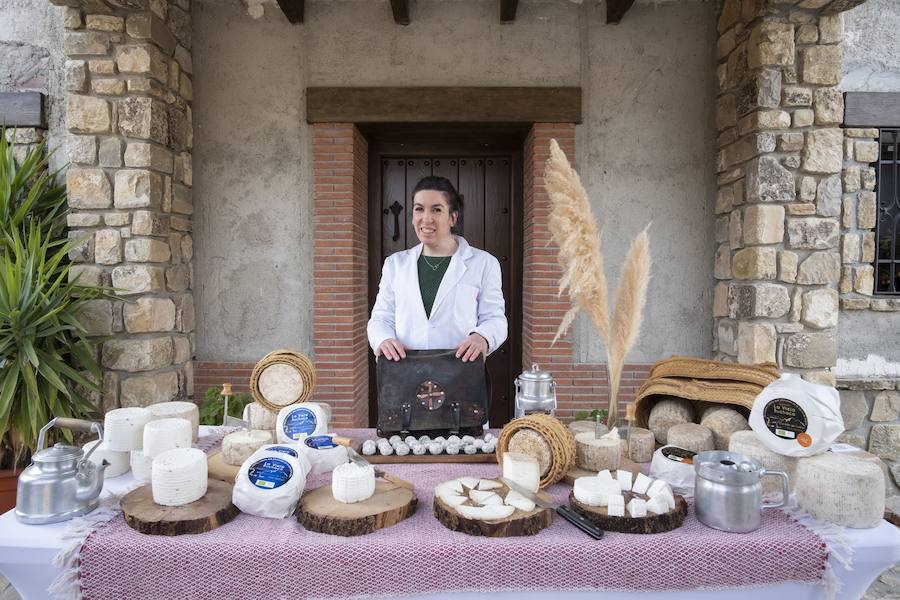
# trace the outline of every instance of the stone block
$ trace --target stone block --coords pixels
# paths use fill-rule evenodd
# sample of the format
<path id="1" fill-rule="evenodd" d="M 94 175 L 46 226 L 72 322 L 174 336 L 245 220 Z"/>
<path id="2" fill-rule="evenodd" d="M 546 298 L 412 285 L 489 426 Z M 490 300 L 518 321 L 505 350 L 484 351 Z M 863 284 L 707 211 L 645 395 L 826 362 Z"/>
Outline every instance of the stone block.
<path id="1" fill-rule="evenodd" d="M 752 112 L 741 119 L 740 126 L 740 131 L 741 135 L 754 131 L 776 129 L 788 129 L 791 125 L 791 118 L 789 113 L 781 110 L 767 109 Z"/>
<path id="2" fill-rule="evenodd" d="M 64 27 L 67 29 L 77 29 L 81 28 L 83 22 L 81 13 L 79 9 L 67 6 L 64 11 Z"/>
<path id="3" fill-rule="evenodd" d="M 741 242 L 742 236 L 741 211 L 738 209 L 734 209 L 729 216 L 728 231 L 728 237 L 729 247 L 733 250 L 743 247 Z"/>
<path id="4" fill-rule="evenodd" d="M 103 271 L 100 267 L 84 265 L 72 265 L 69 270 L 68 281 L 73 282 L 77 281 L 78 285 L 89 287 L 98 287 L 103 285 Z"/>
<path id="5" fill-rule="evenodd" d="M 70 162 L 86 165 L 92 165 L 96 164 L 97 158 L 97 138 L 92 135 L 69 135 L 66 139 L 67 154 Z"/>
<path id="6" fill-rule="evenodd" d="M 779 318 L 787 314 L 790 308 L 790 300 L 787 288 L 781 285 L 768 283 L 740 283 L 734 282 L 729 285 L 728 303 L 729 309 L 729 317 L 737 319 L 746 319 L 759 317 L 774 318 Z"/>
<path id="7" fill-rule="evenodd" d="M 779 271 L 778 276 L 779 280 L 788 283 L 793 283 L 796 279 L 798 267 L 798 256 L 796 253 L 787 251 L 781 251 L 779 254 Z"/>
<path id="8" fill-rule="evenodd" d="M 748 63 L 750 68 L 754 69 L 763 66 L 785 66 L 794 64 L 795 54 L 794 29 L 792 24 L 773 21 L 762 21 L 752 29 L 748 44 Z"/>
<path id="9" fill-rule="evenodd" d="M 841 300 L 841 310 L 868 310 L 870 306 L 870 302 L 869 299 L 861 298 L 845 298 Z"/>
<path id="10" fill-rule="evenodd" d="M 790 248 L 799 249 L 829 249 L 837 246 L 839 238 L 840 227 L 837 219 L 810 217 L 793 217 L 787 219 L 787 228 L 788 244 Z"/>
<path id="11" fill-rule="evenodd" d="M 163 54 L 152 44 L 136 44 L 117 47 L 116 53 L 116 62 L 119 72 L 149 76 L 164 84 L 167 83 L 168 67 Z"/>
<path id="12" fill-rule="evenodd" d="M 165 218 L 157 214 L 150 211 L 135 211 L 133 215 L 132 229 L 132 233 L 136 235 L 141 235 L 156 236 L 165 234 L 167 229 Z"/>
<path id="13" fill-rule="evenodd" d="M 755 73 L 741 78 L 736 91 L 737 115 L 741 117 L 758 108 L 779 108 L 782 88 L 782 72 L 777 69 L 761 69 Z M 739 54 L 735 53 L 731 56 L 740 60 Z"/>
<path id="14" fill-rule="evenodd" d="M 872 263 L 875 259 L 875 234 L 872 232 L 868 232 L 861 235 L 861 248 L 862 246 L 860 261 L 864 263 Z"/>
<path id="15" fill-rule="evenodd" d="M 857 194 L 857 227 L 860 229 L 874 229 L 876 225 L 877 213 L 877 198 L 875 192 L 862 191 Z"/>
<path id="16" fill-rule="evenodd" d="M 854 143 L 854 152 L 857 161 L 863 163 L 876 163 L 879 159 L 879 145 L 877 141 L 861 140 L 856 140 Z"/>
<path id="17" fill-rule="evenodd" d="M 111 39 L 109 35 L 104 32 L 88 31 L 68 31 L 64 37 L 64 51 L 67 56 L 81 55 L 104 55 L 108 53 Z"/>
<path id="18" fill-rule="evenodd" d="M 180 243 L 182 258 L 184 262 L 188 263 L 192 260 L 193 254 L 193 246 L 192 237 L 189 235 L 185 235 L 181 237 Z"/>
<path id="19" fill-rule="evenodd" d="M 126 265 L 113 268 L 112 275 L 112 284 L 117 290 L 120 295 L 127 295 L 141 293 L 162 292 L 165 288 L 165 270 L 161 267 L 142 265 Z"/>
<path id="20" fill-rule="evenodd" d="M 186 101 L 191 102 L 193 99 L 193 90 L 192 81 L 190 77 L 184 73 L 181 73 L 180 77 L 180 81 L 179 90 L 181 95 Z"/>
<path id="21" fill-rule="evenodd" d="M 811 126 L 814 122 L 815 114 L 813 110 L 804 108 L 796 109 L 793 114 L 793 128 L 802 128 Z"/>
<path id="22" fill-rule="evenodd" d="M 179 396 L 178 375 L 177 371 L 169 371 L 150 375 L 125 378 L 121 382 L 121 389 L 120 400 L 122 407 L 144 407 L 153 404 L 175 400 Z"/>
<path id="23" fill-rule="evenodd" d="M 124 31 L 124 18 L 108 15 L 87 15 L 85 19 L 86 29 L 100 31 L 116 33 Z"/>
<path id="24" fill-rule="evenodd" d="M 88 336 L 104 336 L 113 334 L 112 323 L 112 303 L 108 300 L 98 299 L 88 301 L 80 308 L 77 318 Z"/>
<path id="25" fill-rule="evenodd" d="M 111 206 L 112 198 L 111 186 L 105 173 L 100 169 L 90 169 L 70 168 L 66 174 L 66 183 L 68 195 L 68 204 L 70 208 L 79 209 L 88 209 L 107 208 Z"/>
<path id="26" fill-rule="evenodd" d="M 70 92 L 80 92 L 84 91 L 87 78 L 87 71 L 85 61 L 81 60 L 66 60 L 64 67 L 66 90 Z"/>
<path id="27" fill-rule="evenodd" d="M 89 96 L 70 94 L 66 98 L 66 121 L 69 131 L 75 133 L 105 133 L 109 131 L 111 123 L 110 116 L 110 104 L 105 100 Z"/>
<path id="28" fill-rule="evenodd" d="M 759 247 L 752 247 L 740 250 L 734 253 L 732 260 L 732 272 L 735 279 L 754 280 L 768 280 L 775 279 L 777 274 L 776 261 L 776 252 L 775 248 Z"/>
<path id="29" fill-rule="evenodd" d="M 842 74 L 842 50 L 840 45 L 821 45 L 801 50 L 802 75 L 804 83 L 831 86 L 839 84 Z"/>
<path id="30" fill-rule="evenodd" d="M 91 227 L 99 225 L 101 220 L 100 215 L 92 213 L 75 213 L 71 212 L 66 215 L 66 223 L 69 228 Z"/>
<path id="31" fill-rule="evenodd" d="M 190 275 L 188 267 L 184 265 L 178 265 L 170 267 L 166 271 L 166 280 L 168 289 L 172 291 L 184 291 L 190 288 Z"/>
<path id="32" fill-rule="evenodd" d="M 790 335 L 785 341 L 783 358 L 785 365 L 798 368 L 828 368 L 836 365 L 837 357 L 836 341 L 833 333 L 821 333 L 801 333 Z"/>
<path id="33" fill-rule="evenodd" d="M 787 107 L 807 107 L 812 105 L 813 99 L 813 93 L 812 88 L 796 86 L 785 86 L 783 90 L 782 97 L 783 105 Z"/>
<path id="34" fill-rule="evenodd" d="M 840 255 L 836 252 L 813 252 L 800 264 L 796 281 L 796 283 L 803 285 L 824 285 L 837 283 L 840 277 L 841 269 Z"/>
<path id="35" fill-rule="evenodd" d="M 173 159 L 172 152 L 165 147 L 150 143 L 133 142 L 128 144 L 125 154 L 125 165 L 129 167 L 147 168 L 166 173 L 172 173 Z"/>
<path id="36" fill-rule="evenodd" d="M 152 338 L 130 339 L 113 339 L 104 343 L 102 349 L 102 365 L 106 368 L 121 371 L 137 372 L 155 370 L 170 365 L 174 354 L 172 342 L 170 336 Z"/>
<path id="37" fill-rule="evenodd" d="M 817 192 L 817 182 L 815 178 L 810 176 L 804 176 L 800 178 L 799 183 L 798 197 L 801 202 L 810 202 L 815 199 Z"/>
<path id="38" fill-rule="evenodd" d="M 778 136 L 777 147 L 778 151 L 783 152 L 797 152 L 803 149 L 804 145 L 804 137 L 802 133 L 794 132 L 792 133 L 783 133 Z"/>
<path id="39" fill-rule="evenodd" d="M 854 430 L 862 426 L 869 411 L 868 404 L 866 400 L 865 393 L 861 391 L 856 391 L 840 390 L 841 413 L 844 421 L 845 430 Z"/>
<path id="40" fill-rule="evenodd" d="M 189 293 L 179 295 L 175 297 L 176 309 L 176 330 L 187 333 L 194 331 L 195 323 L 195 316 L 193 296 Z"/>
<path id="41" fill-rule="evenodd" d="M 803 152 L 803 169 L 809 172 L 825 174 L 840 173 L 843 165 L 843 153 L 842 149 L 843 135 L 841 129 L 822 129 L 806 132 L 806 142 Z"/>
<path id="42" fill-rule="evenodd" d="M 860 190 L 860 169 L 857 167 L 846 167 L 842 174 L 843 191 L 849 193 L 853 193 Z"/>
<path id="43" fill-rule="evenodd" d="M 876 394 L 871 415 L 870 420 L 878 422 L 883 422 L 894 421 L 900 418 L 900 393 L 893 391 L 883 391 Z"/>
<path id="44" fill-rule="evenodd" d="M 860 237 L 858 234 L 846 233 L 842 237 L 841 257 L 842 256 L 842 264 L 850 264 L 860 262 Z"/>
<path id="45" fill-rule="evenodd" d="M 91 90 L 94 95 L 107 96 L 121 96 L 125 94 L 126 90 L 126 86 L 125 81 L 114 79 L 95 79 L 91 81 Z"/>
<path id="46" fill-rule="evenodd" d="M 189 187 L 176 183 L 172 185 L 173 194 L 171 211 L 175 213 L 187 215 L 191 215 L 193 211 L 192 191 Z"/>
<path id="47" fill-rule="evenodd" d="M 133 333 L 160 332 L 172 331 L 175 326 L 176 307 L 173 301 L 168 298 L 161 298 L 141 297 L 135 302 L 129 302 L 124 305 L 123 314 L 125 327 L 128 332 Z"/>
<path id="48" fill-rule="evenodd" d="M 823 44 L 838 44 L 842 42 L 844 35 L 843 13 L 822 15 L 819 18 L 819 42 Z"/>
<path id="49" fill-rule="evenodd" d="M 117 171 L 115 177 L 115 207 L 120 208 L 140 208 L 144 207 L 157 208 L 161 205 L 163 189 L 160 175 L 151 171 L 134 169 Z"/>
<path id="50" fill-rule="evenodd" d="M 728 303 L 728 283 L 720 282 L 714 286 L 713 309 L 714 317 L 724 317 L 729 314 Z"/>
<path id="51" fill-rule="evenodd" d="M 738 333 L 737 352 L 738 362 L 742 364 L 755 364 L 765 362 L 776 362 L 776 348 L 777 336 L 774 325 L 768 324 L 763 324 L 740 322 L 738 326 Z"/>
<path id="52" fill-rule="evenodd" d="M 854 268 L 854 280 L 853 287 L 854 291 L 864 295 L 870 296 L 873 294 L 874 286 L 874 268 L 870 265 L 865 265 Z"/>
<path id="53" fill-rule="evenodd" d="M 797 27 L 796 36 L 796 43 L 806 45 L 817 43 L 819 37 L 818 26 L 811 24 L 804 24 Z"/>
<path id="54" fill-rule="evenodd" d="M 800 155 L 789 155 L 782 158 L 782 164 L 786 167 L 790 169 L 798 169 L 801 165 L 802 161 Z"/>
<path id="55" fill-rule="evenodd" d="M 171 230 L 187 232 L 192 230 L 192 224 L 190 218 L 184 218 L 174 215 L 169 216 L 169 222 Z"/>
<path id="56" fill-rule="evenodd" d="M 782 205 L 751 205 L 744 210 L 743 221 L 743 235 L 745 244 L 749 245 L 781 243 L 784 236 L 784 219 L 785 211 Z"/>
<path id="57" fill-rule="evenodd" d="M 861 169 L 860 174 L 861 186 L 863 190 L 869 191 L 873 191 L 875 189 L 876 179 L 875 169 L 870 167 L 868 168 Z"/>
<path id="58" fill-rule="evenodd" d="M 190 340 L 188 336 L 173 336 L 174 352 L 174 357 L 173 362 L 177 365 L 192 360 L 193 356 Z"/>
<path id="59" fill-rule="evenodd" d="M 733 321 L 720 320 L 717 324 L 716 335 L 717 351 L 732 356 L 737 356 L 737 348 L 736 344 L 737 336 L 737 324 Z"/>
<path id="60" fill-rule="evenodd" d="M 168 143 L 168 119 L 165 105 L 151 98 L 143 97 L 131 97 L 118 101 L 118 129 L 124 136 L 155 141 L 162 144 Z"/>
<path id="61" fill-rule="evenodd" d="M 191 54 L 184 46 L 178 45 L 175 50 L 174 55 L 175 58 L 178 62 L 182 70 L 188 73 L 192 73 L 192 58 Z"/>
<path id="62" fill-rule="evenodd" d="M 854 160 L 854 147 L 853 140 L 849 139 L 844 139 L 844 160 L 849 161 Z"/>
<path id="63" fill-rule="evenodd" d="M 151 12 L 135 13 L 128 16 L 126 23 L 126 30 L 133 39 L 149 40 L 158 46 L 165 54 L 170 55 L 174 52 L 177 43 L 163 20 Z"/>
<path id="64" fill-rule="evenodd" d="M 811 203 L 793 203 L 785 205 L 786 214 L 792 216 L 816 216 L 816 205 Z"/>
<path id="65" fill-rule="evenodd" d="M 836 440 L 836 442 L 851 445 L 864 450 L 867 446 L 866 436 L 859 434 L 854 434 L 842 433 Z"/>
<path id="66" fill-rule="evenodd" d="M 171 259 L 171 254 L 168 243 L 150 238 L 135 238 L 127 240 L 125 247 L 125 257 L 128 262 L 143 262 L 166 263 Z"/>
<path id="67" fill-rule="evenodd" d="M 778 160 L 771 156 L 762 156 L 749 163 L 747 167 L 746 196 L 748 202 L 774 202 L 783 203 L 792 202 L 795 197 L 795 183 L 793 174 L 779 164 Z"/>
<path id="68" fill-rule="evenodd" d="M 900 460 L 900 424 L 878 424 L 871 428 L 868 451 L 885 460 Z"/>
<path id="69" fill-rule="evenodd" d="M 730 216 L 721 216 L 716 218 L 715 227 L 715 239 L 716 243 L 729 242 L 729 231 L 728 231 Z"/>
<path id="70" fill-rule="evenodd" d="M 830 371 L 826 370 L 813 370 L 811 371 L 804 371 L 800 376 L 806 381 L 816 384 L 831 387 L 835 387 L 836 379 Z"/>
<path id="71" fill-rule="evenodd" d="M 96 256 L 95 261 L 99 264 L 110 265 L 122 262 L 122 242 L 119 230 L 115 229 L 103 229 L 94 233 L 95 243 L 95 252 Z"/>
<path id="72" fill-rule="evenodd" d="M 99 161 L 101 166 L 110 168 L 121 167 L 122 163 L 122 141 L 118 138 L 106 138 L 100 143 L 99 156 Z"/>
<path id="73" fill-rule="evenodd" d="M 838 320 L 838 294 L 836 290 L 829 288 L 822 288 L 803 293 L 801 321 L 804 325 L 816 329 L 836 328 Z"/>
<path id="74" fill-rule="evenodd" d="M 818 125 L 838 125 L 844 122 L 844 105 L 843 96 L 840 90 L 832 87 L 815 89 L 814 98 L 815 122 Z"/>
<path id="75" fill-rule="evenodd" d="M 93 262 L 94 249 L 93 248 L 93 237 L 89 232 L 78 230 L 70 230 L 67 235 L 69 241 L 73 243 L 68 252 L 69 259 L 74 262 Z"/>
<path id="76" fill-rule="evenodd" d="M 825 178 L 820 181 L 817 188 L 816 201 L 817 214 L 821 216 L 830 217 L 838 217 L 841 215 L 842 199 L 842 185 L 840 175 L 836 174 Z"/>
<path id="77" fill-rule="evenodd" d="M 719 189 L 717 192 L 715 204 L 715 214 L 720 214 L 729 213 L 732 209 L 734 205 L 734 195 L 733 186 L 728 185 Z"/>
<path id="78" fill-rule="evenodd" d="M 184 151 L 192 148 L 192 131 L 190 113 L 189 107 L 184 111 L 173 108 L 168 112 L 168 128 L 171 140 L 171 147 L 177 151 Z M 743 151 L 751 152 L 753 148 L 748 148 Z M 764 145 L 762 141 L 758 143 Z"/>

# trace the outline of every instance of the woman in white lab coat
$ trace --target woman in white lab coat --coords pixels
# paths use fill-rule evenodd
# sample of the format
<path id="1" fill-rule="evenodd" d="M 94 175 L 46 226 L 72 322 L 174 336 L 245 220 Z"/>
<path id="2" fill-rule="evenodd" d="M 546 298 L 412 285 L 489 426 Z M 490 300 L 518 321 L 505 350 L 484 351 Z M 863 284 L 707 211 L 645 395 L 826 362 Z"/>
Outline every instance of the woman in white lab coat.
<path id="1" fill-rule="evenodd" d="M 496 258 L 484 251 L 472 247 L 461 237 L 452 233 L 462 208 L 459 195 L 450 181 L 443 177 L 429 176 L 422 179 L 413 190 L 413 209 L 412 224 L 421 243 L 411 249 L 394 253 L 385 260 L 379 290 L 367 329 L 369 342 L 376 356 L 392 360 L 406 358 L 405 350 L 456 349 L 456 356 L 464 361 L 485 358 L 506 340 L 507 331 L 500 265 Z"/>

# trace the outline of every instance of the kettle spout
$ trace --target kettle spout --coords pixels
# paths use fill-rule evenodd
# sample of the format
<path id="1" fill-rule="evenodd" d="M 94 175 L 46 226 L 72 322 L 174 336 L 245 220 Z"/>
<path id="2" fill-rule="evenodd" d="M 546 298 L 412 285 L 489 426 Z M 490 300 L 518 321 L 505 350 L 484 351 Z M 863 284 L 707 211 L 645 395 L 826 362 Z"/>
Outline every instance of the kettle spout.
<path id="1" fill-rule="evenodd" d="M 78 475 L 79 483 L 76 494 L 78 501 L 83 502 L 88 502 L 98 498 L 103 489 L 105 469 L 109 466 L 109 462 L 104 459 L 100 464 L 96 464 L 89 461 L 80 467 Z"/>

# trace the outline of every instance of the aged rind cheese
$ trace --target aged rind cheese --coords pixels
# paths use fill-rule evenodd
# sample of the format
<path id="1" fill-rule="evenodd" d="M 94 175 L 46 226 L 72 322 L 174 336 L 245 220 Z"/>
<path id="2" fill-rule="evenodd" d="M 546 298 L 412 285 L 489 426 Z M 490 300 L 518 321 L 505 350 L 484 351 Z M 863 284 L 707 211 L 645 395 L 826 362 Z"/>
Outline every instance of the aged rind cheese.
<path id="1" fill-rule="evenodd" d="M 151 479 L 152 496 L 155 503 L 165 506 L 181 506 L 199 500 L 206 493 L 208 478 L 207 460 L 204 452 L 198 449 L 190 448 L 177 448 L 163 452 L 155 457 L 153 461 Z"/>
<path id="2" fill-rule="evenodd" d="M 151 414 L 146 408 L 138 407 L 128 407 L 110 410 L 106 414 L 104 420 L 104 440 L 110 450 L 123 452 L 142 449 L 144 426 L 151 420 Z"/>
<path id="3" fill-rule="evenodd" d="M 256 430 L 241 430 L 230 433 L 223 438 L 222 443 L 222 453 L 225 463 L 234 466 L 239 466 L 252 454 L 261 447 L 272 442 L 272 436 L 268 431 Z"/>
<path id="4" fill-rule="evenodd" d="M 246 405 L 243 412 L 243 420 L 247 422 L 252 430 L 260 430 L 275 431 L 277 427 L 277 421 L 278 413 L 270 410 L 257 402 L 253 402 Z"/>
<path id="5" fill-rule="evenodd" d="M 306 477 L 303 472 L 303 468 L 297 458 L 289 452 L 269 449 L 257 451 L 244 462 L 238 473 L 233 490 L 232 501 L 242 512 L 266 518 L 286 518 L 293 514 L 300 497 L 305 487 Z"/>
<path id="6" fill-rule="evenodd" d="M 130 467 L 133 475 L 136 481 L 144 483 L 151 483 L 152 468 L 153 458 L 147 456 L 140 450 L 134 450 L 129 453 L 130 457 Z"/>
<path id="7" fill-rule="evenodd" d="M 502 462 L 502 469 L 503 477 L 512 481 L 518 484 L 527 490 L 533 492 L 537 492 L 539 488 L 541 475 L 539 463 L 535 457 L 525 454 L 513 452 L 504 452 Z"/>
<path id="8" fill-rule="evenodd" d="M 628 455 L 631 460 L 639 463 L 650 462 L 655 448 L 655 436 L 650 430 L 636 427 L 631 427 L 628 440 Z"/>
<path id="9" fill-rule="evenodd" d="M 798 504 L 813 517 L 851 528 L 871 528 L 877 526 L 883 518 L 885 505 L 884 476 L 880 467 L 875 463 L 846 455 L 827 452 L 816 456 L 801 458 L 797 463 L 794 489 Z"/>
<path id="10" fill-rule="evenodd" d="M 549 470 L 552 459 L 552 451 L 549 444 L 540 433 L 532 429 L 526 428 L 522 428 L 511 435 L 506 449 L 511 452 L 528 454 L 536 458 L 541 469 L 541 476 L 544 476 Z M 473 437 L 468 443 L 474 443 Z M 467 436 L 462 439 L 466 440 Z"/>
<path id="11" fill-rule="evenodd" d="M 591 433 L 580 433 L 575 436 L 576 444 L 576 465 L 582 468 L 593 471 L 610 470 L 617 470 L 621 462 L 621 445 L 618 439 L 602 437 L 598 439 Z"/>
<path id="12" fill-rule="evenodd" d="M 168 401 L 151 405 L 146 408 L 151 414 L 151 420 L 155 420 L 167 418 L 181 418 L 186 419 L 191 423 L 192 429 L 192 441 L 196 442 L 198 438 L 199 424 L 199 408 L 195 403 L 182 401 Z"/>
<path id="13" fill-rule="evenodd" d="M 295 403 L 301 396 L 305 387 L 301 372 L 292 365 L 285 363 L 275 363 L 262 370 L 257 381 L 258 390 L 262 397 L 272 404 L 283 407 Z"/>
<path id="14" fill-rule="evenodd" d="M 147 457 L 155 458 L 162 453 L 174 449 L 185 449 L 191 447 L 192 439 L 191 423 L 187 419 L 175 418 L 166 418 L 148 422 L 144 427 L 143 436 L 143 452 Z"/>
<path id="15" fill-rule="evenodd" d="M 740 454 L 755 459 L 767 470 L 783 471 L 788 475 L 789 483 L 789 490 L 793 490 L 796 469 L 798 458 L 786 456 L 774 452 L 764 445 L 755 432 L 751 430 L 733 432 L 729 444 L 729 452 Z M 778 477 L 763 477 L 761 481 L 763 494 L 778 493 L 782 492 L 782 480 Z"/>
<path id="16" fill-rule="evenodd" d="M 728 450 L 730 438 L 735 432 L 749 430 L 750 428 L 747 418 L 735 409 L 725 406 L 711 406 L 705 411 L 700 422 L 701 425 L 708 428 L 713 434 L 715 447 L 716 450 Z M 678 444 L 674 442 L 670 442 L 677 446 Z"/>
<path id="17" fill-rule="evenodd" d="M 588 420 L 571 421 L 567 426 L 574 436 L 579 433 L 589 432 L 593 434 L 597 430 L 599 430 L 599 435 L 603 435 L 609 431 L 608 427 L 602 423 L 597 424 L 596 422 Z"/>
<path id="18" fill-rule="evenodd" d="M 693 496 L 695 480 L 695 471 L 693 461 L 695 453 L 689 450 L 670 445 L 666 445 L 655 451 L 650 465 L 650 476 L 655 479 L 665 481 L 676 491 L 685 496 Z"/>
<path id="19" fill-rule="evenodd" d="M 648 427 L 653 433 L 657 441 L 662 444 L 668 444 L 667 435 L 669 428 L 677 424 L 694 422 L 694 412 L 691 402 L 682 398 L 666 397 L 657 401 L 651 409 L 648 421 Z"/>
<path id="20" fill-rule="evenodd" d="M 672 426 L 667 433 L 668 444 L 683 448 L 697 453 L 705 451 L 713 450 L 715 446 L 713 432 L 705 426 L 692 423 L 683 423 Z"/>
<path id="21" fill-rule="evenodd" d="M 329 425 L 326 411 L 317 403 L 300 403 L 287 406 L 279 411 L 276 421 L 277 438 L 279 442 L 296 442 L 308 436 L 318 436 L 327 432 Z"/>
<path id="22" fill-rule="evenodd" d="M 336 466 L 332 473 L 332 495 L 336 501 L 344 503 L 356 503 L 368 500 L 375 492 L 375 471 L 372 465 L 361 466 L 350 462 Z"/>
<path id="23" fill-rule="evenodd" d="M 100 440 L 94 440 L 87 443 L 83 446 L 84 454 L 87 455 L 91 448 L 97 447 L 90 455 L 89 460 L 96 465 L 100 465 L 104 459 L 108 464 L 104 472 L 104 479 L 108 479 L 120 476 L 126 473 L 130 470 L 130 453 L 113 451 L 108 448 L 105 443 Z"/>

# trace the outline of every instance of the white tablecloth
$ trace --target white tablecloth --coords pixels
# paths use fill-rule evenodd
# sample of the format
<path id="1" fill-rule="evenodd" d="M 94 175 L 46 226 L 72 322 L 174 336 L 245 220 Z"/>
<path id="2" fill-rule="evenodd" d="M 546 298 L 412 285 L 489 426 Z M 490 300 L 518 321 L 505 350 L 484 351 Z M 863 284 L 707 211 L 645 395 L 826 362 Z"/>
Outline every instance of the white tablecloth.
<path id="1" fill-rule="evenodd" d="M 13 511 L 0 515 L 0 573 L 7 577 L 25 600 L 34 600 L 48 598 L 47 588 L 59 573 L 51 564 L 54 557 L 64 545 L 62 538 L 67 523 L 36 526 L 20 524 L 15 518 Z M 877 528 L 863 530 L 846 529 L 845 536 L 854 551 L 852 570 L 848 571 L 838 565 L 836 572 L 842 584 L 839 600 L 851 600 L 860 598 L 876 578 L 884 571 L 900 561 L 900 530 L 883 520 Z M 727 596 L 728 600 L 770 599 L 811 600 L 823 597 L 822 587 L 798 584 L 782 584 L 764 587 L 724 591 L 720 590 L 656 593 L 616 592 L 570 592 L 553 594 L 553 600 L 588 599 L 594 600 L 635 598 L 648 599 L 721 599 Z M 119 494 L 134 485 L 134 477 L 129 473 L 106 481 L 103 495 Z M 535 600 L 548 597 L 543 593 L 517 593 L 491 593 L 491 600 Z M 433 594 L 427 597 L 432 600 L 484 600 L 484 594 Z"/>

